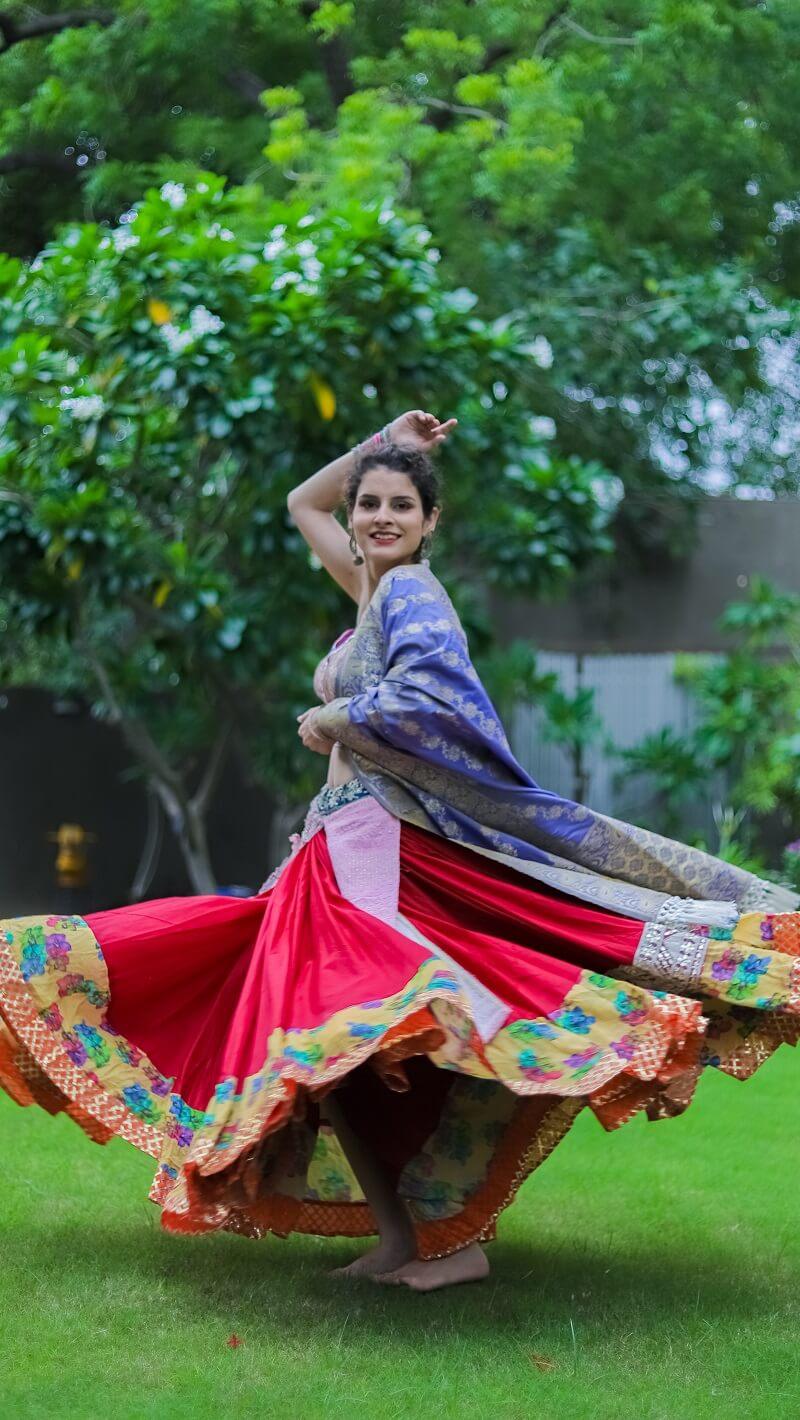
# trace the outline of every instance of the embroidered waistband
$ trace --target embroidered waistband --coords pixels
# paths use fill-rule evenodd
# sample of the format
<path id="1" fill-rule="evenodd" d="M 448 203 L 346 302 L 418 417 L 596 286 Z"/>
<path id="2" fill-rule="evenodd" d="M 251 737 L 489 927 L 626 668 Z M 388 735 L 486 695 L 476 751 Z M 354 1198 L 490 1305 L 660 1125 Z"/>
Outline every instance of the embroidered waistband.
<path id="1" fill-rule="evenodd" d="M 347 804 L 363 797 L 369 797 L 369 791 L 356 777 L 338 786 L 323 786 L 313 801 L 313 805 L 320 814 L 327 815 Z"/>

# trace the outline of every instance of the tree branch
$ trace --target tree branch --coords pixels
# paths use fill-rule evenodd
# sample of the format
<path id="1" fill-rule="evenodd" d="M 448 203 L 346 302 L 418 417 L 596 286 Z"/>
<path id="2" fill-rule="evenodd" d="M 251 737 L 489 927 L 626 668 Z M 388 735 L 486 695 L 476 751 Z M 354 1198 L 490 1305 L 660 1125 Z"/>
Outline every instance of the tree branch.
<path id="1" fill-rule="evenodd" d="M 144 725 L 134 717 L 127 714 L 122 707 L 104 664 L 100 661 L 82 634 L 77 637 L 77 644 L 91 667 L 103 696 L 106 700 L 129 745 L 160 787 L 166 786 L 176 801 L 183 807 L 186 797 L 180 778 L 158 748 Z"/>
<path id="2" fill-rule="evenodd" d="M 203 815 L 196 802 L 188 796 L 181 775 L 175 771 L 142 722 L 123 709 L 104 664 L 95 653 L 83 628 L 83 606 L 74 594 L 72 604 L 75 643 L 85 657 L 92 671 L 128 746 L 147 770 L 153 789 L 164 809 L 173 831 L 180 844 L 186 866 L 194 891 L 200 893 L 215 893 L 216 882 L 209 856 L 206 830 Z M 219 749 L 215 745 L 211 763 L 214 775 L 220 770 L 217 760 Z M 203 782 L 211 781 L 208 771 Z"/>
<path id="3" fill-rule="evenodd" d="M 83 27 L 92 24 L 96 24 L 106 27 L 114 23 L 116 16 L 108 11 L 70 11 L 52 14 L 36 15 L 24 24 L 18 23 L 14 17 L 7 12 L 0 12 L 0 35 L 3 41 L 0 53 L 4 53 L 13 46 L 28 39 L 33 39 L 61 32 L 66 29 Z"/>
<path id="4" fill-rule="evenodd" d="M 515 52 L 515 46 L 509 43 L 503 42 L 498 42 L 487 47 L 484 60 L 478 72 L 482 73 L 486 73 L 498 62 Z"/>
<path id="5" fill-rule="evenodd" d="M 223 76 L 228 86 L 242 98 L 256 108 L 260 108 L 260 95 L 268 86 L 267 82 L 254 72 L 244 68 L 235 68 L 227 71 Z"/>
<path id="6" fill-rule="evenodd" d="M 334 107 L 338 108 L 341 104 L 354 90 L 349 68 L 349 49 L 342 34 L 338 33 L 327 39 L 319 37 L 319 45 L 322 67 Z M 306 19 L 310 18 L 319 8 L 320 0 L 304 0 L 299 9 Z"/>
<path id="7" fill-rule="evenodd" d="M 508 129 L 507 121 L 481 108 L 455 103 L 434 97 L 417 97 L 414 102 L 436 110 L 443 114 L 454 115 L 458 114 L 490 119 L 504 130 Z M 443 128 L 444 123 L 438 122 L 435 126 Z"/>
<path id="8" fill-rule="evenodd" d="M 207 810 L 210 800 L 219 780 L 226 756 L 233 728 L 232 724 L 229 720 L 222 726 L 207 762 L 206 769 L 199 786 L 192 797 L 191 803 L 198 815 L 203 816 Z"/>
<path id="9" fill-rule="evenodd" d="M 320 47 L 322 64 L 331 97 L 335 107 L 338 108 L 350 94 L 355 91 L 349 68 L 350 53 L 342 35 L 336 35 L 321 43 Z"/>
<path id="10" fill-rule="evenodd" d="M 483 59 L 483 63 L 478 70 L 479 74 L 489 74 L 489 70 L 493 70 L 495 64 L 499 64 L 500 60 L 507 60 L 509 54 L 513 54 L 516 45 L 503 43 L 497 40 L 497 44 L 490 44 Z"/>
<path id="11" fill-rule="evenodd" d="M 543 54 L 550 40 L 562 22 L 570 7 L 569 0 L 565 0 L 546 20 L 538 36 L 534 49 L 534 54 L 539 55 Z"/>
<path id="12" fill-rule="evenodd" d="M 634 46 L 640 41 L 635 37 L 598 36 L 590 32 L 578 23 L 565 15 L 561 22 L 563 26 L 571 30 L 580 37 L 594 43 L 610 45 Z"/>
<path id="13" fill-rule="evenodd" d="M 129 899 L 133 902 L 142 901 L 149 887 L 157 864 L 161 846 L 163 822 L 158 794 L 152 781 L 147 779 L 147 826 L 139 862 L 131 884 Z"/>
<path id="14" fill-rule="evenodd" d="M 0 502 L 7 502 L 15 504 L 21 504 L 31 512 L 35 512 L 35 503 L 33 499 L 26 494 L 18 491 L 0 487 Z"/>

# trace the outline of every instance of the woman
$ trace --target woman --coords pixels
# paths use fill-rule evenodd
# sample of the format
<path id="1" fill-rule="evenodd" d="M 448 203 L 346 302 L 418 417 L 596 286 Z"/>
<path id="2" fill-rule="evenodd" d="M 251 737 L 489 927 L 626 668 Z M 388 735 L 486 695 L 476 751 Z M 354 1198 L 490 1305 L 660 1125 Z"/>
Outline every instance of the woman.
<path id="1" fill-rule="evenodd" d="M 412 410 L 356 450 L 317 472 L 289 495 L 290 514 L 324 566 L 359 606 L 355 626 L 343 632 L 314 674 L 318 704 L 299 716 L 299 735 L 308 749 L 328 756 L 329 773 L 286 857 L 253 899 L 199 897 L 162 900 L 76 918 L 28 918 L 2 924 L 0 1078 L 15 1099 L 67 1112 L 98 1142 L 118 1134 L 159 1159 L 151 1195 L 173 1231 L 379 1236 L 378 1245 L 339 1272 L 424 1290 L 484 1277 L 497 1216 L 587 1103 L 608 1130 L 642 1110 L 654 1120 L 685 1109 L 704 1065 L 747 1077 L 777 1045 L 800 1035 L 800 915 L 794 895 L 707 855 L 596 813 L 539 788 L 518 764 L 471 663 L 456 612 L 424 555 L 441 510 L 429 454 L 457 423 Z M 344 494 L 350 538 L 333 515 Z"/>

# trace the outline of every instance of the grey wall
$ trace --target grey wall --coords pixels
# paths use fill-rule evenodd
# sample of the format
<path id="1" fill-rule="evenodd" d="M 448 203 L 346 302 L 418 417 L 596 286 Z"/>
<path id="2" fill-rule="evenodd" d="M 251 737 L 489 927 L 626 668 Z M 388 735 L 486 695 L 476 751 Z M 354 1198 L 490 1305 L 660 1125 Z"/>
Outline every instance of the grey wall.
<path id="1" fill-rule="evenodd" d="M 503 642 L 519 637 L 552 651 L 603 652 L 715 651 L 724 648 L 726 641 L 714 624 L 728 603 L 746 596 L 749 580 L 755 573 L 767 577 L 784 590 L 800 591 L 800 500 L 746 501 L 726 498 L 707 501 L 700 514 L 699 541 L 684 563 L 635 573 L 616 562 L 563 603 L 545 605 L 494 593 L 489 598 L 493 621 Z"/>
<path id="2" fill-rule="evenodd" d="M 586 750 L 584 757 L 585 799 L 595 810 L 630 821 L 653 824 L 653 787 L 646 776 L 626 776 L 618 751 L 638 745 L 646 736 L 667 727 L 684 735 L 697 723 L 696 700 L 674 678 L 675 656 L 671 653 L 584 655 L 567 652 L 543 652 L 538 659 L 542 672 L 555 673 L 563 690 L 570 695 L 583 687 L 594 691 L 594 706 L 604 726 L 603 736 Z M 569 753 L 546 739 L 546 718 L 537 706 L 517 705 L 510 727 L 510 739 L 517 758 L 537 782 L 569 799 L 580 795 Z M 685 807 L 684 822 L 712 845 L 717 840 L 712 810 L 715 800 L 726 799 L 723 782 L 698 783 L 695 801 Z"/>

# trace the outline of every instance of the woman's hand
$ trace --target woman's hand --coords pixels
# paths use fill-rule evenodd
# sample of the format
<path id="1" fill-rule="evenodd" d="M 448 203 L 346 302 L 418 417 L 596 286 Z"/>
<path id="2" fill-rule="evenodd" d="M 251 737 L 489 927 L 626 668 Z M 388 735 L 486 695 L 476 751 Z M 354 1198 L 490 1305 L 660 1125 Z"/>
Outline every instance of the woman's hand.
<path id="1" fill-rule="evenodd" d="M 298 733 L 304 745 L 313 751 L 326 755 L 331 754 L 335 742 L 320 732 L 314 729 L 314 716 L 321 706 L 314 706 L 298 715 Z"/>
<path id="2" fill-rule="evenodd" d="M 444 442 L 458 422 L 456 417 L 441 423 L 435 415 L 419 410 L 412 410 L 400 416 L 390 424 L 389 429 L 392 441 L 418 448 L 428 452 Z"/>

